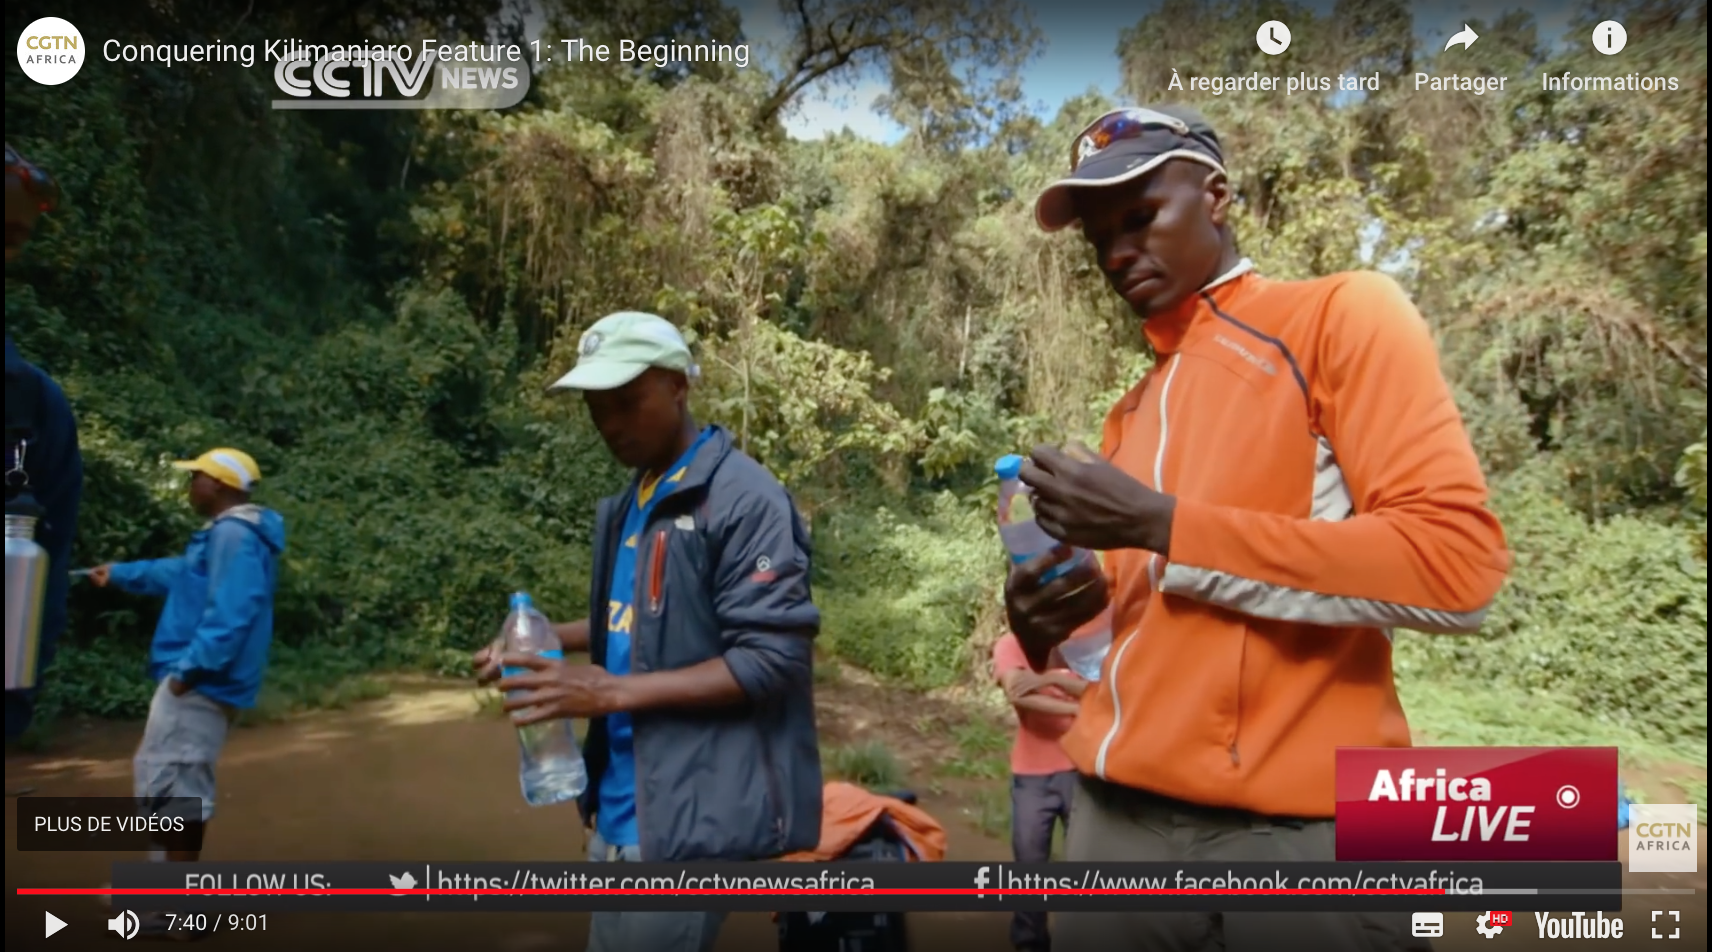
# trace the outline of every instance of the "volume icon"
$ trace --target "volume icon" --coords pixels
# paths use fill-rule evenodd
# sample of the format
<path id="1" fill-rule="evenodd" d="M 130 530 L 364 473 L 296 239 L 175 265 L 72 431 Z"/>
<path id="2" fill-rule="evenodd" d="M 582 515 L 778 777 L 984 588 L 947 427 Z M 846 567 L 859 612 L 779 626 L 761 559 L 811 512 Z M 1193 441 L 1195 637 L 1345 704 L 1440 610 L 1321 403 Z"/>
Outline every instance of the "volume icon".
<path id="1" fill-rule="evenodd" d="M 122 938 L 128 940 L 133 938 L 137 935 L 139 928 L 139 919 L 135 912 L 130 910 L 124 910 L 118 915 L 108 920 L 107 925 L 108 929 L 117 934 Z"/>

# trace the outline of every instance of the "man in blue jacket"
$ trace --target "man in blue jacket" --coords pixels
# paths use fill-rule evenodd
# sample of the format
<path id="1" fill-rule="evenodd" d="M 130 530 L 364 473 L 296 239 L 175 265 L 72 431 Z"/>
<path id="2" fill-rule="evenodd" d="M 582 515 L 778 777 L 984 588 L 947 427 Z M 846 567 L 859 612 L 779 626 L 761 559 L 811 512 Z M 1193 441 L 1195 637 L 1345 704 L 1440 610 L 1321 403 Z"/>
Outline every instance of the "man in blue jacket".
<path id="1" fill-rule="evenodd" d="M 37 671 L 49 668 L 65 625 L 71 553 L 79 512 L 83 473 L 76 421 L 63 389 L 42 370 L 21 357 L 8 333 L 5 340 L 6 412 L 6 494 L 9 513 L 14 504 L 29 505 L 24 496 L 33 497 L 38 517 L 35 538 L 50 558 L 43 598 L 37 659 Z M 51 176 L 22 157 L 8 144 L 5 151 L 6 230 L 5 237 L 6 261 L 15 261 L 22 253 L 39 217 L 57 206 L 59 191 Z M 33 716 L 36 688 L 5 692 L 5 736 L 10 741 L 28 729 Z"/>
<path id="2" fill-rule="evenodd" d="M 262 476 L 253 459 L 238 450 L 221 448 L 173 465 L 192 474 L 187 493 L 192 507 L 209 522 L 192 536 L 183 556 L 98 566 L 90 575 L 95 584 L 166 598 L 150 649 L 149 676 L 158 683 L 141 743 L 134 758 L 134 793 L 140 799 L 200 797 L 203 824 L 213 818 L 216 794 L 214 770 L 235 711 L 253 707 L 266 667 L 272 638 L 274 593 L 285 540 L 284 520 L 278 513 L 251 503 L 250 492 Z M 155 851 L 150 859 L 186 862 L 198 860 L 198 851 Z"/>
<path id="3" fill-rule="evenodd" d="M 688 387 L 698 374 L 686 342 L 669 321 L 653 315 L 622 311 L 598 321 L 581 339 L 579 363 L 553 388 L 581 391 L 600 435 L 619 462 L 638 471 L 627 490 L 598 504 L 591 605 L 606 606 L 587 620 L 558 627 L 568 651 L 589 650 L 593 664 L 579 665 L 528 655 L 506 655 L 503 665 L 531 669 L 500 681 L 519 725 L 557 718 L 589 718 L 585 753 L 590 781 L 579 807 L 591 826 L 591 861 L 764 860 L 818 846 L 823 795 L 812 687 L 812 644 L 821 622 L 810 592 L 810 541 L 787 491 L 765 468 L 733 446 L 725 429 L 697 426 L 687 408 Z M 708 952 L 723 921 L 718 912 L 601 912 L 591 917 L 589 952 Z M 494 675 L 491 649 L 477 657 L 486 678 Z"/>

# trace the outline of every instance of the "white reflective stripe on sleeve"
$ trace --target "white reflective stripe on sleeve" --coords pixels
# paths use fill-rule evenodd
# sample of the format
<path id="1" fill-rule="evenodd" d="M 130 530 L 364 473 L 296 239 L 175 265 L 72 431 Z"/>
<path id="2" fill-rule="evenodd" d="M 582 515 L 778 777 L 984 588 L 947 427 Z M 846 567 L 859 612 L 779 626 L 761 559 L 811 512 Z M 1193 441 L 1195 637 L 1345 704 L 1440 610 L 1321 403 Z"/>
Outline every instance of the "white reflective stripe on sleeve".
<path id="1" fill-rule="evenodd" d="M 1163 575 L 1159 591 L 1227 608 L 1253 617 L 1333 627 L 1403 628 L 1430 633 L 1469 633 L 1480 629 L 1491 605 L 1469 612 L 1457 612 L 1361 598 L 1338 596 L 1275 585 L 1214 570 L 1169 563 Z"/>

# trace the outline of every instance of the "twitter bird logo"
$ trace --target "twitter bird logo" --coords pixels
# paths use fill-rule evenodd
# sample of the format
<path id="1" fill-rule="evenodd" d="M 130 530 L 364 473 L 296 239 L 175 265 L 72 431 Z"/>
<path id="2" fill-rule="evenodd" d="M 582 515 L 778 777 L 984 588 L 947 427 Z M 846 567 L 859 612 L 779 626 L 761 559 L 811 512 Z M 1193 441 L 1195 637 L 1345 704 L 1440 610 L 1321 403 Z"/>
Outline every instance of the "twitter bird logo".
<path id="1" fill-rule="evenodd" d="M 415 887 L 416 881 L 411 873 L 407 872 L 400 876 L 388 874 L 388 877 L 393 887 L 400 889 L 408 890 Z M 402 892 L 393 895 L 404 895 Z"/>

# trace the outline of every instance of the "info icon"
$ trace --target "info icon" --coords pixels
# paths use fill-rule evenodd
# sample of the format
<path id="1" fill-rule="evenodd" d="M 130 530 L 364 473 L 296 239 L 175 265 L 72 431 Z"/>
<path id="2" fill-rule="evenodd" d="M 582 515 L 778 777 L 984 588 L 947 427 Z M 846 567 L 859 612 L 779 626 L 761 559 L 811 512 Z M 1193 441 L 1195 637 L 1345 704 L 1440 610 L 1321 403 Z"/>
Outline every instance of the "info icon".
<path id="1" fill-rule="evenodd" d="M 1627 40 L 1626 30 L 1622 24 L 1614 20 L 1606 20 L 1594 27 L 1592 34 L 1592 44 L 1601 53 L 1607 55 L 1615 55 L 1625 48 Z"/>
<path id="2" fill-rule="evenodd" d="M 1433 938 L 1442 937 L 1444 933 L 1444 914 L 1439 912 L 1412 913 L 1411 922 L 1411 935 L 1415 937 Z"/>

